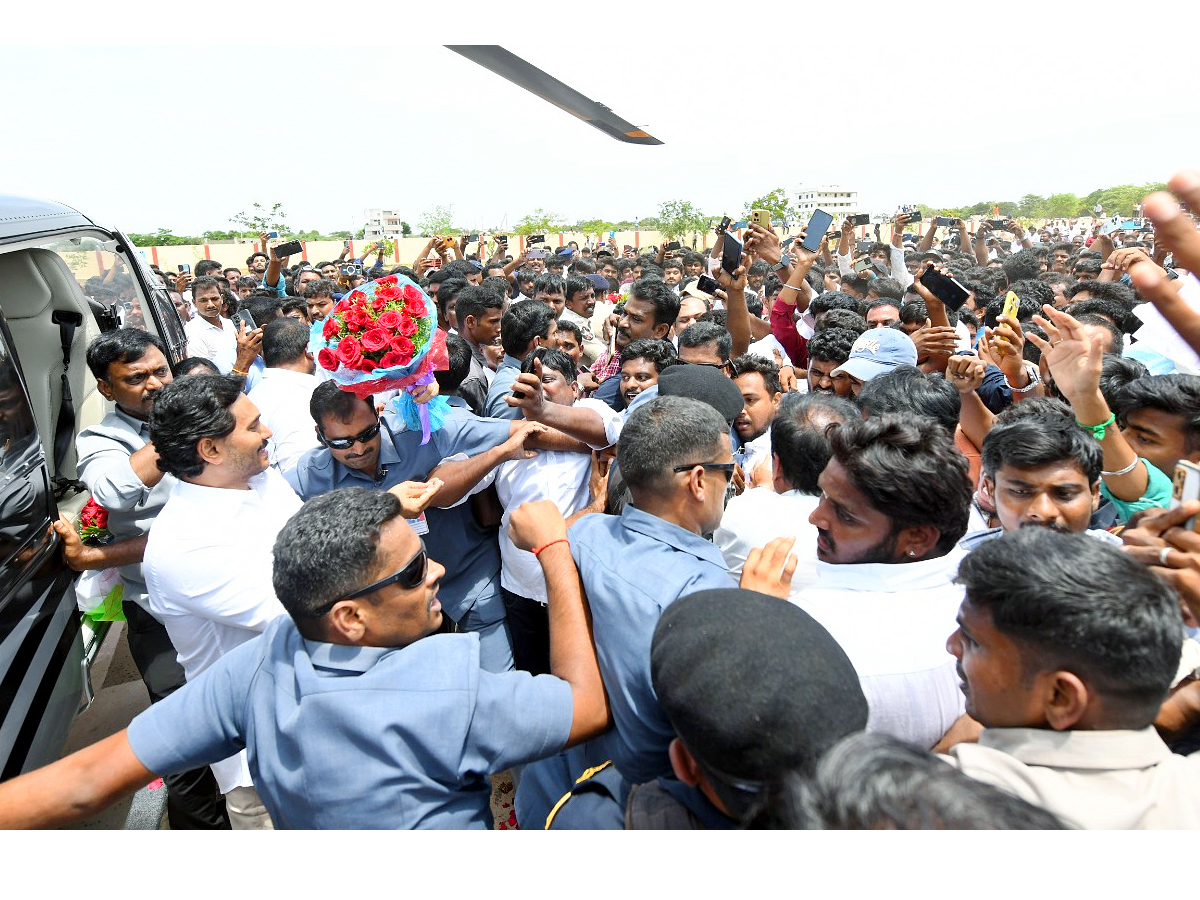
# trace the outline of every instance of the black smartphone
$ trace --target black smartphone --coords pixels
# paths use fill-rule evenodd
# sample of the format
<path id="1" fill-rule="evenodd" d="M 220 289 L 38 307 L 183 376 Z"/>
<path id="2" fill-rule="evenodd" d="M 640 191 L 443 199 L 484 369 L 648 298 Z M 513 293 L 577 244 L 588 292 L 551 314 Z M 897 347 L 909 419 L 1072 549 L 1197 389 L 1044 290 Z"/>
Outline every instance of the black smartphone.
<path id="1" fill-rule="evenodd" d="M 678 241 L 672 241 L 665 244 L 663 248 L 664 252 L 672 252 L 677 251 L 682 247 Z"/>
<path id="2" fill-rule="evenodd" d="M 530 235 L 527 239 L 527 243 L 530 244 L 545 243 L 545 234 L 540 234 L 538 235 Z"/>
<path id="3" fill-rule="evenodd" d="M 864 240 L 856 242 L 856 249 L 858 253 L 867 253 L 873 242 Z"/>
<path id="4" fill-rule="evenodd" d="M 856 227 L 861 226 L 865 226 L 870 224 L 870 214 L 855 214 L 847 217 L 846 221 L 852 226 Z"/>
<path id="5" fill-rule="evenodd" d="M 726 232 L 732 220 L 726 215 L 715 228 L 715 233 L 719 235 Z"/>
<path id="6" fill-rule="evenodd" d="M 994 230 L 1006 230 L 1009 224 L 1008 220 L 987 220 L 987 225 Z"/>
<path id="7" fill-rule="evenodd" d="M 234 321 L 244 324 L 247 333 L 255 329 L 256 325 L 250 312 L 244 308 L 234 314 Z"/>
<path id="8" fill-rule="evenodd" d="M 349 249 L 350 243 L 348 239 L 343 241 L 343 245 L 344 249 Z"/>
<path id="9" fill-rule="evenodd" d="M 274 247 L 272 251 L 276 258 L 281 259 L 285 258 L 291 255 L 300 254 L 302 251 L 302 243 L 298 240 L 293 240 Z"/>
<path id="10" fill-rule="evenodd" d="M 190 265 L 186 264 L 180 264 L 178 267 L 178 272 L 181 274 L 191 274 L 191 269 Z"/>
<path id="11" fill-rule="evenodd" d="M 948 310 L 956 311 L 964 305 L 969 296 L 969 290 L 954 278 L 943 275 L 931 266 L 922 275 L 920 279 L 922 285 L 944 304 Z"/>
<path id="12" fill-rule="evenodd" d="M 785 249 L 795 240 L 795 236 L 791 236 L 783 240 L 780 245 L 781 249 Z"/>
<path id="13" fill-rule="evenodd" d="M 697 289 L 710 295 L 715 295 L 719 287 L 719 283 L 714 279 L 707 275 L 700 275 L 696 285 Z"/>
<path id="14" fill-rule="evenodd" d="M 741 242 L 728 233 L 724 235 L 722 250 L 722 260 L 721 267 L 732 276 L 740 264 L 742 252 L 743 248 Z"/>
<path id="15" fill-rule="evenodd" d="M 468 243 L 474 243 L 479 241 L 479 234 L 470 234 L 466 236 L 466 238 Z"/>
<path id="16" fill-rule="evenodd" d="M 815 253 L 819 248 L 822 240 L 833 221 L 832 216 L 823 210 L 816 209 L 809 220 L 806 230 L 806 236 L 802 244 L 804 248 Z"/>
<path id="17" fill-rule="evenodd" d="M 905 214 L 907 217 L 907 221 L 909 224 L 922 221 L 922 214 L 920 210 L 912 210 Z"/>
<path id="18" fill-rule="evenodd" d="M 937 216 L 934 221 L 935 226 L 940 227 L 953 227 L 956 223 L 956 219 L 953 217 Z"/>

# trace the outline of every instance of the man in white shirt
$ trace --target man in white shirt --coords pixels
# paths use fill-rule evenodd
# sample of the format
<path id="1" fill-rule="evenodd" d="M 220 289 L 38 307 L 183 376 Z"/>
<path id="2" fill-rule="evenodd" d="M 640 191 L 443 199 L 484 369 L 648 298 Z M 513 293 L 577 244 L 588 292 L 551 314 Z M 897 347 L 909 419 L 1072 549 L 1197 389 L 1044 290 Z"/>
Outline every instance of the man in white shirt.
<path id="1" fill-rule="evenodd" d="M 158 467 L 178 478 L 147 539 L 144 566 L 151 613 L 165 625 L 189 683 L 229 651 L 256 636 L 285 611 L 275 595 L 272 579 L 273 547 L 277 533 L 302 503 L 280 473 L 268 468 L 267 449 L 271 433 L 261 421 L 257 408 L 242 392 L 240 378 L 200 375 L 174 381 L 159 391 L 151 415 L 149 436 L 158 453 Z M 271 828 L 269 817 L 253 788 L 244 752 L 212 766 L 235 828 Z"/>
<path id="2" fill-rule="evenodd" d="M 308 349 L 309 329 L 296 319 L 282 318 L 266 324 L 263 337 L 263 356 L 266 367 L 259 382 L 247 395 L 259 411 L 263 423 L 273 434 L 268 448 L 271 465 L 284 475 L 292 469 L 305 451 L 320 447 L 316 426 L 309 409 L 312 393 L 320 382 L 314 373 L 315 362 Z"/>
<path id="3" fill-rule="evenodd" d="M 209 358 L 223 374 L 228 374 L 234 369 L 238 350 L 237 332 L 232 322 L 221 315 L 223 300 L 217 279 L 205 276 L 196 278 L 192 285 L 192 293 L 197 315 L 188 322 L 184 329 L 188 339 L 189 355 Z"/>
<path id="4" fill-rule="evenodd" d="M 825 432 L 828 426 L 859 417 L 857 409 L 849 402 L 831 395 L 813 393 L 790 396 L 782 403 L 771 433 L 773 484 L 769 486 L 754 487 L 731 499 L 713 539 L 723 553 L 731 575 L 738 580 L 752 548 L 764 546 L 774 538 L 793 535 L 797 538 L 793 550 L 798 562 L 791 583 L 790 599 L 797 605 L 816 580 L 817 560 L 816 544 L 817 530 L 808 520 L 821 498 L 818 480 L 831 455 Z"/>
<path id="5" fill-rule="evenodd" d="M 868 730 L 885 732 L 919 746 L 932 749 L 964 712 L 953 661 L 940 634 L 950 628 L 963 592 L 953 581 L 962 554 L 955 546 L 966 530 L 971 493 L 967 461 L 944 428 L 929 418 L 888 413 L 863 421 L 849 420 L 828 431 L 832 457 L 820 477 L 821 499 L 809 520 L 817 529 L 817 579 L 798 604 L 826 627 L 845 650 L 859 674 L 870 708 Z"/>
<path id="6" fill-rule="evenodd" d="M 590 495 L 589 484 L 592 456 L 576 452 L 542 450 L 533 458 L 507 461 L 495 470 L 495 486 L 504 511 L 500 527 L 501 581 L 508 625 L 512 639 L 514 667 L 540 675 L 549 672 L 549 631 L 546 583 L 539 563 L 532 553 L 518 548 L 508 534 L 509 516 L 522 503 L 533 500 L 553 500 L 570 526 L 586 512 L 603 512 L 604 493 L 597 498 Z M 616 444 L 624 418 L 601 400 L 578 399 L 579 393 L 574 363 L 564 352 L 554 350 L 545 352 L 540 361 L 540 376 L 545 400 L 548 404 L 592 410 L 600 417 L 604 433 L 602 440 L 589 444 L 595 451 Z M 598 499 L 599 509 L 592 506 Z"/>

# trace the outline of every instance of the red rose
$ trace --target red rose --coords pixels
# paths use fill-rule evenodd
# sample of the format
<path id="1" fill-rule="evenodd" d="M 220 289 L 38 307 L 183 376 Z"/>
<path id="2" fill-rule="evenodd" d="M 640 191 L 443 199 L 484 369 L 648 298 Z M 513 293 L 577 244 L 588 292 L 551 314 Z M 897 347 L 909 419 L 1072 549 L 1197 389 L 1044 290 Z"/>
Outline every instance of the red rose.
<path id="1" fill-rule="evenodd" d="M 402 295 L 401 289 L 394 284 L 385 284 L 387 285 L 378 286 L 375 291 L 375 299 L 382 299 L 385 303 L 400 299 Z"/>
<path id="2" fill-rule="evenodd" d="M 334 351 L 328 348 L 323 348 L 318 352 L 317 361 L 320 366 L 328 371 L 336 371 L 338 367 L 338 358 Z"/>
<path id="3" fill-rule="evenodd" d="M 340 332 L 340 324 L 333 316 L 329 316 L 325 321 L 322 330 L 323 337 L 327 340 L 334 338 Z"/>
<path id="4" fill-rule="evenodd" d="M 404 300 L 408 303 L 415 302 L 423 298 L 423 294 L 420 289 L 413 284 L 409 283 L 404 285 L 401 292 Z"/>
<path id="5" fill-rule="evenodd" d="M 398 284 L 398 275 L 393 274 L 376 279 L 376 284 L 381 285 L 390 286 Z"/>
<path id="6" fill-rule="evenodd" d="M 381 358 L 380 365 L 381 368 L 388 368 L 407 365 L 409 360 L 394 350 L 390 350 Z"/>
<path id="7" fill-rule="evenodd" d="M 407 337 L 401 336 L 393 338 L 390 345 L 393 351 L 401 355 L 403 359 L 402 364 L 408 364 L 411 360 L 414 354 L 414 345 Z"/>
<path id="8" fill-rule="evenodd" d="M 366 300 L 366 295 L 362 290 L 355 289 L 345 298 L 351 305 L 360 303 Z"/>
<path id="9" fill-rule="evenodd" d="M 382 313 L 376 321 L 377 326 L 390 332 L 395 331 L 400 327 L 402 319 L 400 314 L 392 310 L 389 310 Z"/>
<path id="10" fill-rule="evenodd" d="M 345 314 L 350 308 L 350 303 L 344 298 L 336 303 L 334 307 L 334 312 Z"/>
<path id="11" fill-rule="evenodd" d="M 361 342 L 363 350 L 373 353 L 384 349 L 388 347 L 391 339 L 389 334 L 380 328 L 376 327 L 367 331 L 362 335 Z"/>
<path id="12" fill-rule="evenodd" d="M 352 319 L 348 317 L 346 323 L 346 329 L 351 333 L 357 333 L 363 331 L 363 325 L 356 319 Z"/>
<path id="13" fill-rule="evenodd" d="M 420 298 L 406 302 L 405 311 L 411 316 L 415 318 L 421 318 L 427 315 L 427 308 L 424 300 Z"/>
<path id="14" fill-rule="evenodd" d="M 108 513 L 106 509 L 98 506 L 94 512 L 92 525 L 93 524 L 100 529 L 106 529 L 108 526 Z"/>
<path id="15" fill-rule="evenodd" d="M 388 300 L 377 295 L 371 300 L 371 307 L 376 312 L 380 312 L 386 307 Z"/>
<path id="16" fill-rule="evenodd" d="M 349 368 L 359 368 L 362 362 L 361 347 L 358 340 L 353 337 L 349 336 L 340 341 L 336 349 L 337 358 L 344 365 Z"/>
<path id="17" fill-rule="evenodd" d="M 415 334 L 418 329 L 417 323 L 411 318 L 407 316 L 402 316 L 400 325 L 397 330 L 400 336 L 407 338 Z"/>

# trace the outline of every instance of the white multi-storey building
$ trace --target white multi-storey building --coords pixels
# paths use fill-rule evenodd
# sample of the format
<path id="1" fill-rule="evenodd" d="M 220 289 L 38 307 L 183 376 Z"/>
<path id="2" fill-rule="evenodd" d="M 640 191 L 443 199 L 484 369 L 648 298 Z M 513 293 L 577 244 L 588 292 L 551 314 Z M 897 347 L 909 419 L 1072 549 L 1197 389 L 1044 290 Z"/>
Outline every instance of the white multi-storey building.
<path id="1" fill-rule="evenodd" d="M 848 190 L 838 186 L 823 186 L 814 188 L 801 187 L 798 193 L 798 201 L 795 207 L 801 220 L 807 220 L 815 209 L 819 208 L 838 217 L 846 215 L 859 214 L 864 211 L 859 208 L 857 191 Z"/>
<path id="2" fill-rule="evenodd" d="M 364 240 L 368 240 L 383 238 L 394 238 L 402 236 L 400 213 L 396 210 L 375 208 L 364 210 Z"/>

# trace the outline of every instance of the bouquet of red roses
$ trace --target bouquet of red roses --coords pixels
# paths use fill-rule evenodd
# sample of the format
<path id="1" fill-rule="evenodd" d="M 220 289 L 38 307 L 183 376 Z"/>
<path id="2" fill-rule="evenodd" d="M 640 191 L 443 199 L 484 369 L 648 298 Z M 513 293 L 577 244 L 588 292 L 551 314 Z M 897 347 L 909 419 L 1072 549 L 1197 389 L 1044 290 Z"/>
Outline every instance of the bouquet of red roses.
<path id="1" fill-rule="evenodd" d="M 439 397 L 426 404 L 415 404 L 411 395 L 434 381 L 433 372 L 449 368 L 444 336 L 437 328 L 437 308 L 414 282 L 402 275 L 389 275 L 355 289 L 338 302 L 323 322 L 313 324 L 309 342 L 318 364 L 330 373 L 341 388 L 363 399 L 385 390 L 402 390 L 395 403 L 409 428 L 421 427 L 425 444 L 431 432 L 439 429 L 450 406 Z"/>
<path id="2" fill-rule="evenodd" d="M 113 537 L 108 528 L 108 512 L 93 499 L 89 499 L 81 511 L 77 530 L 83 543 L 93 546 L 105 545 L 112 542 Z"/>

